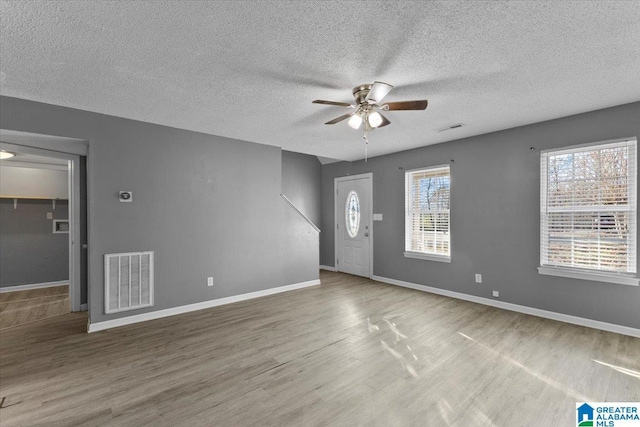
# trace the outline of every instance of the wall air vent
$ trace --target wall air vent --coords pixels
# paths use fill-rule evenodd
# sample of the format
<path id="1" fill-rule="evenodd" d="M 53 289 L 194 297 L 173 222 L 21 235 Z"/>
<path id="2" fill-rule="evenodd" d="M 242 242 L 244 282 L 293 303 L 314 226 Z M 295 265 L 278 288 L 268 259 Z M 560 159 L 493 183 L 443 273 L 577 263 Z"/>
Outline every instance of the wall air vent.
<path id="1" fill-rule="evenodd" d="M 442 128 L 438 129 L 437 132 L 443 132 L 455 129 L 460 128 L 464 126 L 464 124 L 460 123 L 452 125 Z"/>
<path id="2" fill-rule="evenodd" d="M 105 314 L 113 313 L 146 307 L 153 306 L 154 286 L 153 264 L 154 252 L 138 252 L 114 254 L 106 254 L 104 262 L 105 280 Z"/>

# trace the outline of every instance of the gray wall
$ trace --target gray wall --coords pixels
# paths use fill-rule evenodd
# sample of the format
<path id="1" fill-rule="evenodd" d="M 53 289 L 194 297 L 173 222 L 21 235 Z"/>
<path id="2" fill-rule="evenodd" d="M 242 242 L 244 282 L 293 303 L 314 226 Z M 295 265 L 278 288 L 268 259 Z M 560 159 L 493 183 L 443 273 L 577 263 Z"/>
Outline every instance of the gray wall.
<path id="1" fill-rule="evenodd" d="M 279 148 L 209 135 L 8 97 L 0 97 L 0 120 L 4 129 L 76 138 L 89 140 L 88 177 L 89 304 L 91 323 L 317 279 L 318 236 L 281 198 L 282 155 Z M 103 288 L 103 254 L 142 250 L 155 250 L 155 307 L 110 315 L 104 315 Z M 119 203 L 118 190 L 133 190 L 133 203 Z M 206 287 L 206 276 L 213 276 L 215 287 Z"/>
<path id="2" fill-rule="evenodd" d="M 294 205 L 304 213 L 319 229 L 321 225 L 321 164 L 316 156 L 286 151 L 282 151 L 282 191 Z"/>
<path id="3" fill-rule="evenodd" d="M 68 219 L 68 202 L 64 200 L 57 200 L 55 211 L 50 200 L 18 199 L 17 208 L 14 209 L 14 199 L 0 199 L 0 287 L 42 283 L 69 280 L 69 267 L 68 234 L 53 234 L 53 219 L 64 219 Z M 52 219 L 47 219 L 47 213 L 52 213 Z"/>
<path id="4" fill-rule="evenodd" d="M 286 151 L 282 151 L 282 193 L 305 215 L 319 228 L 321 227 L 321 201 L 322 197 L 321 192 L 321 164 L 316 156 Z M 320 236 L 317 236 L 318 241 L 316 245 L 318 252 L 318 256 L 315 260 L 316 265 L 319 265 L 321 247 L 320 242 Z"/>
<path id="5" fill-rule="evenodd" d="M 536 269 L 539 264 L 539 211 L 540 150 L 640 135 L 640 102 L 597 111 L 370 159 L 366 162 L 328 164 L 322 166 L 322 230 L 332 230 L 334 214 L 333 186 L 335 177 L 373 172 L 373 212 L 383 214 L 383 222 L 374 222 L 374 275 L 490 298 L 492 290 L 499 290 L 501 301 L 632 327 L 640 328 L 640 287 L 539 275 Z M 404 258 L 404 170 L 451 163 L 451 222 L 452 260 L 451 264 Z M 334 233 L 322 233 L 322 249 L 321 264 L 334 266 Z M 483 274 L 483 284 L 474 283 L 474 273 Z"/>

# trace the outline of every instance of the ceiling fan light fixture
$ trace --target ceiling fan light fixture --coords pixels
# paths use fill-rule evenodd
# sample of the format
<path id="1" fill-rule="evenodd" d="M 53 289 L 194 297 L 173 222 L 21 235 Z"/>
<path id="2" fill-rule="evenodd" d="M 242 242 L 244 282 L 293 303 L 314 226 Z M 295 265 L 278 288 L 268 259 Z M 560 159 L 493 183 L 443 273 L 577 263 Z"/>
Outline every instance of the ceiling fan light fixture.
<path id="1" fill-rule="evenodd" d="M 361 113 L 356 113 L 349 119 L 348 124 L 348 125 L 354 129 L 359 129 L 362 123 L 363 122 Z"/>
<path id="2" fill-rule="evenodd" d="M 375 128 L 379 127 L 382 123 L 382 117 L 378 112 L 374 111 L 368 115 L 368 122 L 371 127 Z"/>
<path id="3" fill-rule="evenodd" d="M 355 99 L 355 103 L 351 104 L 344 102 L 321 100 L 314 100 L 312 103 L 352 108 L 356 111 L 345 114 L 326 122 L 325 125 L 332 125 L 346 120 L 349 126 L 355 130 L 362 129 L 366 133 L 378 128 L 385 127 L 392 123 L 380 112 L 387 111 L 410 111 L 425 110 L 428 104 L 427 100 L 400 101 L 390 102 L 380 105 L 381 102 L 391 90 L 394 86 L 382 82 L 376 81 L 372 84 L 365 84 L 357 86 L 353 89 L 352 94 Z"/>

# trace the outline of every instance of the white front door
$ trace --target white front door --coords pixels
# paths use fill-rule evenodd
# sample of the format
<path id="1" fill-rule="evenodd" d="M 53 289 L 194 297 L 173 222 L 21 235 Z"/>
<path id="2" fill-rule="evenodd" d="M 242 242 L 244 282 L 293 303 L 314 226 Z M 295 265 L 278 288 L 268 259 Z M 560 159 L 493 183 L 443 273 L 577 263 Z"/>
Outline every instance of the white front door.
<path id="1" fill-rule="evenodd" d="M 371 175 L 366 176 L 336 178 L 336 252 L 337 256 L 336 263 L 337 271 L 367 277 L 371 276 L 370 264 L 371 224 Z"/>

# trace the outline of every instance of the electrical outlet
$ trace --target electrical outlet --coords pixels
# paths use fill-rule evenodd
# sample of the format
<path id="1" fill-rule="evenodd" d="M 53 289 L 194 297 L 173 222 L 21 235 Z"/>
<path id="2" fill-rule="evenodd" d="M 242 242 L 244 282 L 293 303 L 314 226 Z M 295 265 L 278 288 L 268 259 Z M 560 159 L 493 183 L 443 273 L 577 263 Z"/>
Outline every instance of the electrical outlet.
<path id="1" fill-rule="evenodd" d="M 498 298 L 499 298 L 499 291 L 493 291 L 492 293 L 493 297 Z"/>
<path id="2" fill-rule="evenodd" d="M 213 282 L 213 277 L 208 277 L 207 280 L 207 285 L 208 287 L 212 287 L 214 285 Z"/>
<path id="3" fill-rule="evenodd" d="M 53 219 L 52 213 L 51 212 L 47 212 L 47 219 Z"/>
<path id="4" fill-rule="evenodd" d="M 475 274 L 475 282 L 478 283 L 482 283 L 482 275 L 480 274 Z"/>

